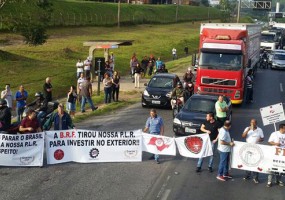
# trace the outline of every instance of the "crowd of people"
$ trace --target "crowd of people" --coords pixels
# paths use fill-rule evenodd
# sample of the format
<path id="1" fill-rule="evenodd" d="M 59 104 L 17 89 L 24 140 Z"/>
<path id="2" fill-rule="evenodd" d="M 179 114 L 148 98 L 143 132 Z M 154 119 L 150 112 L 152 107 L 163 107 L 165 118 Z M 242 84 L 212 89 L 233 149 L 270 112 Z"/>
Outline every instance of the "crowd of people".
<path id="1" fill-rule="evenodd" d="M 29 96 L 23 85 L 19 85 L 19 89 L 14 95 L 10 88 L 10 84 L 5 84 L 5 90 L 1 91 L 0 108 L 0 131 L 7 133 L 31 133 L 42 132 L 42 128 L 49 126 L 44 123 L 54 123 L 55 130 L 64 130 L 67 126 L 63 125 L 67 122 L 71 124 L 68 128 L 73 127 L 72 120 L 66 121 L 64 117 L 67 115 L 71 119 L 70 114 L 74 117 L 75 110 L 75 106 L 74 102 L 77 97 L 76 90 L 76 86 L 71 86 L 70 91 L 68 94 L 67 102 L 68 108 L 68 113 L 64 111 L 59 110 L 63 107 L 61 104 L 57 107 L 58 111 L 57 113 L 52 113 L 54 109 L 48 111 L 50 106 L 58 105 L 53 102 L 52 94 L 53 88 L 50 77 L 47 77 L 44 83 L 42 88 L 42 92 L 36 92 L 34 96 L 36 98 L 27 105 L 27 100 Z M 12 124 L 12 113 L 14 109 L 13 103 L 15 103 L 16 122 Z M 50 117 L 48 121 L 45 120 L 48 113 Z M 58 118 L 54 117 L 61 113 Z"/>
<path id="2" fill-rule="evenodd" d="M 166 68 L 165 64 L 161 59 L 159 56 L 157 59 L 151 54 L 149 57 L 145 56 L 143 58 L 140 63 L 137 57 L 136 53 L 133 53 L 130 60 L 130 74 L 133 81 L 134 84 L 135 82 L 135 88 L 140 88 L 140 78 L 144 78 L 146 75 L 151 76 L 156 73 L 168 73 L 168 71 Z"/>

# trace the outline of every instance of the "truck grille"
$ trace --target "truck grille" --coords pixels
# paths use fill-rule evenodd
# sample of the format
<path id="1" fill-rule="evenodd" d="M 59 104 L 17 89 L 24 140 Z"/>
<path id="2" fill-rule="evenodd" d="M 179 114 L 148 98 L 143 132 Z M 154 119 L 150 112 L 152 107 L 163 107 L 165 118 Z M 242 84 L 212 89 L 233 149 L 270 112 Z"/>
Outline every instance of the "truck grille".
<path id="1" fill-rule="evenodd" d="M 211 93 L 216 93 L 227 94 L 231 94 L 235 91 L 226 89 L 212 88 L 202 88 L 203 93 L 204 92 Z"/>
<path id="2" fill-rule="evenodd" d="M 206 78 L 202 77 L 202 82 L 203 84 L 214 85 L 232 86 L 236 86 L 236 82 L 238 81 L 234 80 L 224 79 L 220 79 Z"/>

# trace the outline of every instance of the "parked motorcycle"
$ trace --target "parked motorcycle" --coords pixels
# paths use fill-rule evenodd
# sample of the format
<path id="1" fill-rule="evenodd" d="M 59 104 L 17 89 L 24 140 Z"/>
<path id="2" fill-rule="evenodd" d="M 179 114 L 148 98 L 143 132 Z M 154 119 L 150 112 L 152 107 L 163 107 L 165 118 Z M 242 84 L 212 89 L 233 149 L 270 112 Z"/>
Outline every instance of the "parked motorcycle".
<path id="1" fill-rule="evenodd" d="M 40 120 L 41 128 L 47 120 L 51 117 L 55 109 L 56 110 L 57 108 L 59 103 L 56 101 L 52 102 L 48 102 L 48 106 L 47 111 L 45 114 L 40 117 Z M 14 123 L 12 123 L 10 127 L 7 131 L 1 131 L 1 133 L 8 134 L 15 134 L 19 133 L 19 131 L 20 123 L 16 122 Z M 28 110 L 32 108 L 29 107 L 26 107 L 23 114 L 23 117 L 25 117 Z M 36 111 L 38 118 L 38 116 L 40 112 Z"/>

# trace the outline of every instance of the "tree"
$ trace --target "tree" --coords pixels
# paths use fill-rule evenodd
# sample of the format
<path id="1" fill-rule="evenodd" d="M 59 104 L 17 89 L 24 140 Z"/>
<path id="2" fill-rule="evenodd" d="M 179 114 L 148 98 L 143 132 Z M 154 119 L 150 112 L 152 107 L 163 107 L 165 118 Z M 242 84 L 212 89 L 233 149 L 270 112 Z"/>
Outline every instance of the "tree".
<path id="1" fill-rule="evenodd" d="M 48 37 L 47 33 L 46 33 L 52 10 L 52 4 L 47 0 L 28 0 L 30 1 L 22 0 L 14 0 L 13 4 L 14 3 L 30 4 L 30 6 L 36 7 L 35 11 L 29 14 L 27 13 L 26 15 L 22 16 L 18 16 L 8 20 L 6 22 L 7 27 L 13 32 L 21 34 L 24 38 L 25 43 L 31 45 L 35 46 L 44 44 L 46 41 Z M 4 4 L 6 3 L 3 0 Z"/>

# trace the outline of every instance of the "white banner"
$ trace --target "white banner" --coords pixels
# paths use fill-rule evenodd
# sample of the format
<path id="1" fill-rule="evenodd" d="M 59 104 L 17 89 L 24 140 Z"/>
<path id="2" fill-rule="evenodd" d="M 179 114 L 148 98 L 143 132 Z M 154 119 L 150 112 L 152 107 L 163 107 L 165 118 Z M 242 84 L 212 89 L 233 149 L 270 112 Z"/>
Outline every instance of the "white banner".
<path id="1" fill-rule="evenodd" d="M 283 104 L 281 103 L 277 103 L 279 104 L 271 105 L 266 107 L 260 108 L 260 111 L 264 127 L 265 126 L 271 124 L 278 123 L 276 122 L 284 121 L 285 119 L 283 107 Z"/>
<path id="2" fill-rule="evenodd" d="M 34 133 L 32 134 L 19 134 L 15 135 L 5 134 L 0 134 L 0 165 L 7 166 L 42 166 L 43 164 L 44 141 L 44 133 Z"/>
<path id="3" fill-rule="evenodd" d="M 175 156 L 176 154 L 176 147 L 174 138 L 167 137 L 165 136 L 153 135 L 145 133 L 142 133 L 142 150 L 150 153 L 162 155 L 171 155 Z"/>
<path id="4" fill-rule="evenodd" d="M 235 146 L 234 144 L 231 161 L 231 167 L 243 170 L 253 171 L 263 173 L 268 173 L 271 171 L 285 173 L 285 149 L 277 147 L 266 145 L 255 144 L 251 144 L 243 142 L 239 142 L 235 141 Z"/>
<path id="5" fill-rule="evenodd" d="M 180 154 L 185 157 L 198 158 L 205 157 L 213 155 L 211 144 L 211 142 L 208 134 L 196 134 L 198 135 L 194 135 L 185 137 L 175 138 L 176 143 Z"/>
<path id="6" fill-rule="evenodd" d="M 46 131 L 46 142 L 47 164 L 54 164 L 74 161 L 75 162 L 85 163 L 104 162 L 138 162 L 142 160 L 142 153 L 141 130 L 129 131 L 121 131 L 123 132 L 115 131 L 112 132 L 108 131 L 102 131 L 80 130 L 68 130 L 64 131 Z"/>

